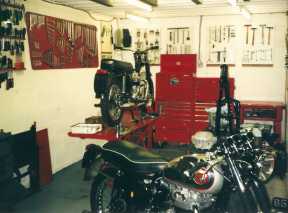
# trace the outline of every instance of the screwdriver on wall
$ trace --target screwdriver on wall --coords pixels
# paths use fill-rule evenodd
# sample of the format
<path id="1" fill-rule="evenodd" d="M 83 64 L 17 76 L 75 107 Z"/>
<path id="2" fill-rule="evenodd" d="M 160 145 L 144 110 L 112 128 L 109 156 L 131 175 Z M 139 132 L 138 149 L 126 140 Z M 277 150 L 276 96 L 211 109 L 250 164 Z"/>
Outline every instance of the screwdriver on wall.
<path id="1" fill-rule="evenodd" d="M 250 29 L 253 31 L 252 34 L 252 46 L 254 46 L 255 40 L 255 33 L 257 32 L 255 32 L 257 28 L 254 27 Z"/>

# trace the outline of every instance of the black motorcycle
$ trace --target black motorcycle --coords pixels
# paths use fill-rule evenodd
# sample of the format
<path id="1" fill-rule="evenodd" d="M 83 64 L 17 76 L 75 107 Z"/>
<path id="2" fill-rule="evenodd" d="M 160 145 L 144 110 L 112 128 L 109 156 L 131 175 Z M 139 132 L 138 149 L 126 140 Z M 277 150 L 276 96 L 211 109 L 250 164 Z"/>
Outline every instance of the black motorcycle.
<path id="1" fill-rule="evenodd" d="M 148 50 L 158 49 L 158 47 L 151 47 L 143 51 L 139 50 L 133 51 L 133 50 L 116 47 L 118 49 L 133 52 L 135 63 L 135 68 L 129 63 L 112 59 L 102 59 L 101 63 L 101 67 L 96 73 L 94 81 L 94 90 L 96 94 L 96 98 L 100 98 L 100 105 L 103 121 L 110 126 L 118 125 L 121 120 L 123 112 L 123 108 L 132 107 L 134 106 L 139 107 L 142 113 L 146 113 L 148 106 L 153 108 L 154 100 L 154 90 L 148 58 Z"/>
<path id="2" fill-rule="evenodd" d="M 173 160 L 168 162 L 158 155 L 130 142 L 124 141 L 112 141 L 107 143 L 102 147 L 96 147 L 98 159 L 102 160 L 98 173 L 93 182 L 91 189 L 91 209 L 93 213 L 103 213 L 107 212 L 112 213 L 128 213 L 149 212 L 158 213 L 191 212 L 195 213 L 200 212 L 208 212 L 255 213 L 259 212 L 270 213 L 271 211 L 269 198 L 265 187 L 258 177 L 258 166 L 255 161 L 258 152 L 255 148 L 253 135 L 250 133 L 239 133 L 234 135 L 221 138 L 216 145 L 213 150 L 205 153 L 196 153 L 181 156 Z"/>

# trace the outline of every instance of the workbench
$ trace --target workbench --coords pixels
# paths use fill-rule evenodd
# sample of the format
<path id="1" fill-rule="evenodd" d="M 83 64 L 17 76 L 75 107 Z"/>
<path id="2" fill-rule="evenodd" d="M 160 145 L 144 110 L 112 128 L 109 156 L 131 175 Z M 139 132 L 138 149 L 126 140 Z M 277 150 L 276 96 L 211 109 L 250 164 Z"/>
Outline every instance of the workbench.
<path id="1" fill-rule="evenodd" d="M 240 122 L 243 123 L 248 120 L 257 121 L 271 121 L 273 124 L 273 131 L 279 135 L 278 139 L 277 139 L 276 143 L 280 143 L 282 138 L 282 125 L 283 111 L 285 108 L 285 104 L 281 102 L 255 101 L 241 101 L 240 118 Z"/>
<path id="2" fill-rule="evenodd" d="M 111 141 L 116 140 L 126 140 L 131 141 L 147 148 L 152 148 L 155 138 L 154 139 L 155 129 L 155 123 L 158 117 L 152 117 L 148 116 L 140 119 L 138 117 L 136 120 L 130 118 L 130 112 L 124 112 L 119 133 L 117 134 L 116 128 L 112 127 L 104 126 L 103 130 L 94 134 L 77 134 L 70 132 L 67 134 L 71 137 L 75 137 L 83 139 L 95 139 Z"/>

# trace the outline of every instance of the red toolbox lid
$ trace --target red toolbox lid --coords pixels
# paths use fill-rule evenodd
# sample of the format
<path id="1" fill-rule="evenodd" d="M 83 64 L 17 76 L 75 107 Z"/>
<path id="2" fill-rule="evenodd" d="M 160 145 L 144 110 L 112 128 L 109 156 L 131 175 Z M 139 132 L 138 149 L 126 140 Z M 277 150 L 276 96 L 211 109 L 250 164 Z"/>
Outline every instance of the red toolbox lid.
<path id="1" fill-rule="evenodd" d="M 163 54 L 165 55 L 161 55 L 160 70 L 161 73 L 187 74 L 191 74 L 196 73 L 197 69 L 197 55 L 195 54 Z"/>

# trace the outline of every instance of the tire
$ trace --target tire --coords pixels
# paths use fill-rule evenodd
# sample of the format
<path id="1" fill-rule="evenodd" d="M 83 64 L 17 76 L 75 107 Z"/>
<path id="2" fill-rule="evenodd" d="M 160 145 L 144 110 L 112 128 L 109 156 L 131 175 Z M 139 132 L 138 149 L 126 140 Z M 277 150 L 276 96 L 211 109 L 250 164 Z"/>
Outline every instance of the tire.
<path id="1" fill-rule="evenodd" d="M 108 85 L 104 95 L 102 95 L 100 104 L 103 121 L 109 126 L 115 126 L 120 123 L 122 116 L 123 113 L 120 107 L 120 105 L 121 89 L 119 85 L 112 81 L 108 84 Z"/>
<path id="2" fill-rule="evenodd" d="M 125 200 L 120 197 L 118 192 L 121 191 L 114 187 L 114 179 L 108 178 L 100 174 L 93 181 L 90 193 L 90 201 L 91 209 L 92 213 L 127 213 L 127 205 Z"/>
<path id="3" fill-rule="evenodd" d="M 262 182 L 257 180 L 254 180 L 251 185 L 250 190 L 252 193 L 254 197 L 256 202 L 257 202 L 259 210 L 261 210 L 262 213 L 270 213 L 271 211 L 271 206 L 270 201 L 266 188 Z"/>
<path id="4" fill-rule="evenodd" d="M 231 193 L 227 207 L 226 212 L 231 213 L 257 213 L 257 206 L 255 203 L 253 196 L 249 190 L 248 190 L 244 193 L 242 193 L 238 191 L 234 192 Z"/>

